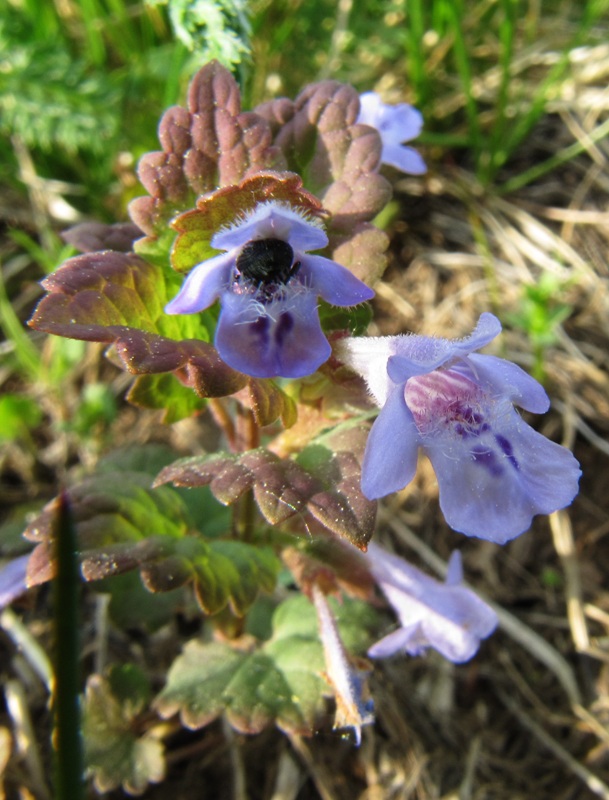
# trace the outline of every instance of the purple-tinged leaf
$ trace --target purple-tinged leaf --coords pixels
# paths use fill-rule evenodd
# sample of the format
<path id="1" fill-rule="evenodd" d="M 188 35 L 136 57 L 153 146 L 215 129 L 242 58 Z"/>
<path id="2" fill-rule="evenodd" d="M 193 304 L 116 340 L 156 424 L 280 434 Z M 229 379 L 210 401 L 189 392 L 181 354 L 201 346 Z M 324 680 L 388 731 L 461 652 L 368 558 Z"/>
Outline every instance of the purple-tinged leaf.
<path id="1" fill-rule="evenodd" d="M 254 210 L 258 204 L 274 201 L 285 203 L 311 217 L 327 217 L 318 199 L 304 189 L 301 178 L 293 173 L 265 171 L 246 178 L 235 185 L 227 186 L 200 197 L 195 208 L 180 215 L 172 221 L 171 225 L 178 233 L 171 255 L 172 265 L 177 272 L 184 272 L 215 255 L 219 252 L 211 247 L 210 242 L 213 235 L 236 218 Z"/>
<path id="2" fill-rule="evenodd" d="M 260 105 L 255 111 L 269 120 L 275 137 L 275 142 L 284 152 L 289 168 L 306 177 L 306 186 L 321 198 L 323 206 L 332 214 L 331 230 L 350 231 L 356 223 L 372 220 L 391 198 L 391 186 L 378 172 L 381 153 L 381 140 L 377 133 L 368 127 L 356 124 L 359 107 L 358 94 L 353 88 L 335 81 L 324 81 L 306 87 L 293 103 L 283 98 Z"/>
<path id="3" fill-rule="evenodd" d="M 148 236 L 156 236 L 168 222 L 175 212 L 192 207 L 196 197 L 221 187 L 237 183 L 246 176 L 267 169 L 285 169 L 285 163 L 280 151 L 273 145 L 268 123 L 253 112 L 241 112 L 239 87 L 229 71 L 214 61 L 204 66 L 195 76 L 189 88 L 188 108 L 172 107 L 162 117 L 159 129 L 159 137 L 163 150 L 147 154 L 140 160 L 139 177 L 150 196 L 137 198 L 130 205 L 129 212 L 132 219 Z"/>
<path id="4" fill-rule="evenodd" d="M 39 330 L 67 337 L 113 344 L 124 368 L 133 374 L 173 372 L 182 384 L 195 390 L 200 397 L 229 395 L 246 385 L 247 378 L 224 364 L 213 346 L 204 341 L 210 337 L 203 323 L 203 315 L 171 317 L 162 310 L 167 297 L 166 281 L 160 268 L 145 261 L 136 255 L 107 251 L 81 255 L 70 259 L 42 283 L 48 293 L 40 302 L 29 324 Z"/>
<path id="5" fill-rule="evenodd" d="M 269 547 L 219 539 L 207 540 L 193 531 L 187 508 L 178 493 L 169 487 L 151 488 L 149 474 L 117 471 L 94 476 L 69 490 L 68 495 L 75 519 L 82 576 L 87 581 L 97 581 L 138 569 L 145 587 L 152 592 L 166 592 L 188 584 L 193 584 L 197 601 L 206 613 L 215 614 L 229 606 L 236 616 L 243 616 L 261 591 L 273 591 L 280 563 Z M 31 586 L 48 581 L 55 576 L 53 528 L 57 500 L 49 504 L 25 531 L 25 537 L 38 543 L 27 565 L 27 584 Z"/>
<path id="6" fill-rule="evenodd" d="M 170 482 L 177 486 L 195 487 L 209 485 L 216 499 L 227 505 L 234 503 L 248 490 L 252 490 L 259 509 L 265 519 L 274 525 L 296 517 L 300 528 L 305 511 L 324 528 L 364 550 L 374 530 L 376 503 L 367 500 L 361 493 L 359 460 L 348 450 L 316 448 L 314 456 L 305 452 L 306 468 L 292 459 L 283 459 L 261 448 L 238 455 L 218 454 L 182 459 L 164 468 L 155 481 L 155 486 Z M 347 437 L 346 448 L 351 446 L 351 437 Z"/>
<path id="7" fill-rule="evenodd" d="M 132 223 L 124 223 L 106 224 L 92 221 L 78 224 L 68 229 L 61 234 L 63 240 L 77 249 L 80 253 L 108 250 L 123 252 L 132 251 L 133 243 L 143 235 L 142 231 Z"/>
<path id="8" fill-rule="evenodd" d="M 237 393 L 236 397 L 243 406 L 251 410 L 258 425 L 262 427 L 268 426 L 280 418 L 284 427 L 288 428 L 296 422 L 298 412 L 296 404 L 292 398 L 288 395 L 272 380 L 259 380 L 250 378 L 245 388 Z"/>

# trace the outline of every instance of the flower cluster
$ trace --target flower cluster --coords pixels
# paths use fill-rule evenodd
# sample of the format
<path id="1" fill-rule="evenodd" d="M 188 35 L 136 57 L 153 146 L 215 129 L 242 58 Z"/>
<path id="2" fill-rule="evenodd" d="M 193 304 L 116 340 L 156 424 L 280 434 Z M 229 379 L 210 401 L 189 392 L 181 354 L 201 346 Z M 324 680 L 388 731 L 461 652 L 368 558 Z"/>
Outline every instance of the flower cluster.
<path id="1" fill-rule="evenodd" d="M 483 313 L 472 335 L 459 341 L 413 335 L 344 340 L 339 351 L 345 362 L 366 379 L 370 392 L 382 410 L 372 427 L 365 451 L 362 478 L 363 493 L 369 498 L 378 498 L 404 488 L 415 476 L 419 446 L 431 460 L 438 479 L 441 509 L 449 525 L 462 533 L 504 543 L 527 530 L 534 515 L 551 513 L 570 504 L 578 490 L 579 464 L 567 449 L 545 438 L 524 422 L 514 408 L 514 403 L 530 412 L 544 413 L 550 402 L 542 386 L 514 363 L 496 357 L 474 353 L 498 336 L 502 326 L 493 314 Z"/>

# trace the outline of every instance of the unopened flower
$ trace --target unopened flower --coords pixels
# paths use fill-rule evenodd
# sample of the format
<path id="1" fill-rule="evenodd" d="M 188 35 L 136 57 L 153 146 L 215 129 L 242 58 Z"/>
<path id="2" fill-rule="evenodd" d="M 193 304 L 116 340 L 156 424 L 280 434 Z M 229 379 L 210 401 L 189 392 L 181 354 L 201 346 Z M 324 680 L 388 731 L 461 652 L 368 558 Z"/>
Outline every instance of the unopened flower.
<path id="1" fill-rule="evenodd" d="M 413 335 L 343 340 L 339 352 L 344 361 L 365 378 L 371 393 L 382 408 L 368 438 L 362 468 L 362 492 L 371 500 L 402 489 L 415 477 L 418 448 L 422 447 L 432 462 L 438 480 L 441 508 L 449 526 L 460 532 L 503 544 L 529 528 L 533 515 L 550 513 L 571 503 L 578 490 L 579 464 L 567 449 L 547 439 L 526 424 L 514 408 L 514 403 L 530 412 L 544 413 L 550 402 L 542 386 L 515 364 L 497 357 L 474 353 L 497 336 L 502 327 L 495 316 L 484 312 L 471 336 L 459 341 Z"/>
<path id="2" fill-rule="evenodd" d="M 402 144 L 419 136 L 423 123 L 422 115 L 417 109 L 405 103 L 390 105 L 383 103 L 376 92 L 368 92 L 360 95 L 360 112 L 356 122 L 374 127 L 379 133 L 382 143 L 382 162 L 408 174 L 419 175 L 424 174 L 427 168 L 420 154 L 413 148 Z"/>
<path id="3" fill-rule="evenodd" d="M 319 222 L 282 203 L 271 201 L 261 204 L 230 226 L 220 230 L 211 238 L 211 246 L 226 252 L 198 264 L 189 274 L 179 293 L 165 308 L 169 314 L 188 314 L 202 311 L 219 299 L 222 307 L 215 338 L 215 344 L 220 356 L 229 366 L 251 376 L 265 378 L 278 376 L 296 378 L 311 374 L 330 357 L 331 348 L 321 328 L 317 307 L 318 296 L 335 306 L 352 306 L 372 298 L 374 292 L 343 266 L 327 258 L 309 252 L 327 247 L 328 239 Z"/>
<path id="4" fill-rule="evenodd" d="M 316 610 L 326 666 L 326 677 L 334 689 L 337 706 L 335 724 L 336 728 L 353 727 L 357 746 L 361 741 L 361 726 L 374 723 L 373 702 L 369 697 L 365 698 L 365 671 L 358 668 L 352 661 L 346 651 L 340 636 L 338 626 L 325 595 L 317 585 L 313 584 L 312 597 Z"/>
<path id="5" fill-rule="evenodd" d="M 369 649 L 368 654 L 371 658 L 383 658 L 402 652 L 416 657 L 431 646 L 446 658 L 456 663 L 464 662 L 472 658 L 478 650 L 481 640 L 489 636 L 496 628 L 498 620 L 494 611 L 471 590 L 464 586 L 460 554 L 455 550 L 450 559 L 445 583 L 440 582 L 422 572 L 400 557 L 390 554 L 378 545 L 370 544 L 367 553 L 368 568 L 401 622 L 401 627 L 383 638 Z"/>

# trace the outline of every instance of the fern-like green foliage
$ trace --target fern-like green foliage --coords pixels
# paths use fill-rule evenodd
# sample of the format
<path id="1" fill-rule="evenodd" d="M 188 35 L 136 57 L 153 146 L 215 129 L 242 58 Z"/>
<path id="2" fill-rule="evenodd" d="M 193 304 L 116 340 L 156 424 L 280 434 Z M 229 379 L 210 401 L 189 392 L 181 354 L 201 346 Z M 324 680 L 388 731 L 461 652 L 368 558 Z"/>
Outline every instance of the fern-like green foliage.
<path id="1" fill-rule="evenodd" d="M 0 118 L 0 133 L 9 136 L 17 135 L 28 147 L 37 147 L 48 151 L 59 148 L 71 153 L 84 149 L 94 153 L 106 152 L 109 140 L 115 139 L 120 122 L 115 109 L 120 95 L 117 85 L 107 74 L 89 72 L 83 59 L 72 56 L 62 42 L 51 41 L 27 41 L 19 35 L 25 33 L 0 22 Z"/>
<path id="2" fill-rule="evenodd" d="M 166 5 L 175 36 L 202 62 L 215 59 L 229 68 L 239 64 L 250 55 L 250 26 L 246 10 L 246 0 L 146 0 L 147 4 L 154 6 Z"/>

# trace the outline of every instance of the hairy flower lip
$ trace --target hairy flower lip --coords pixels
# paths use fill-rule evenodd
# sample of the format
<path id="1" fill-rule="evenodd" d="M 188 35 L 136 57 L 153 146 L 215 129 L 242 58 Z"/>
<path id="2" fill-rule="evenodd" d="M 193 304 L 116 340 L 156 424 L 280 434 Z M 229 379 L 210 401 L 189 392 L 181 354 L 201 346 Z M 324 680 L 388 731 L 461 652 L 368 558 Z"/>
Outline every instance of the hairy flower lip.
<path id="1" fill-rule="evenodd" d="M 472 352 L 489 343 L 502 330 L 498 318 L 485 312 L 471 335 L 459 341 L 418 336 L 401 336 L 341 341 L 337 347 L 338 356 L 367 380 L 369 390 L 382 409 L 371 430 L 364 455 L 361 486 L 365 496 L 373 500 L 402 489 L 414 478 L 419 446 L 426 452 L 436 473 L 440 492 L 440 505 L 449 526 L 463 533 L 503 544 L 528 529 L 536 514 L 547 514 L 570 504 L 578 491 L 579 465 L 568 449 L 550 441 L 526 424 L 514 408 L 514 404 L 534 413 L 543 413 L 550 405 L 544 388 L 515 364 L 500 358 Z"/>
<path id="2" fill-rule="evenodd" d="M 213 235 L 211 245 L 226 252 L 202 262 L 191 271 L 178 294 L 164 309 L 171 314 L 197 313 L 220 299 L 222 308 L 216 332 L 215 344 L 221 358 L 231 367 L 254 377 L 266 378 L 275 377 L 298 378 L 311 374 L 330 357 L 331 348 L 321 328 L 317 307 L 318 296 L 337 306 L 352 306 L 372 298 L 374 292 L 343 266 L 323 256 L 309 254 L 308 250 L 326 247 L 328 239 L 319 221 L 281 202 L 266 201 Z M 247 246 L 260 241 L 285 242 L 293 255 L 292 265 L 285 264 L 286 249 L 274 266 L 258 261 L 251 269 L 253 274 L 268 274 L 268 280 L 240 280 L 239 263 Z"/>

